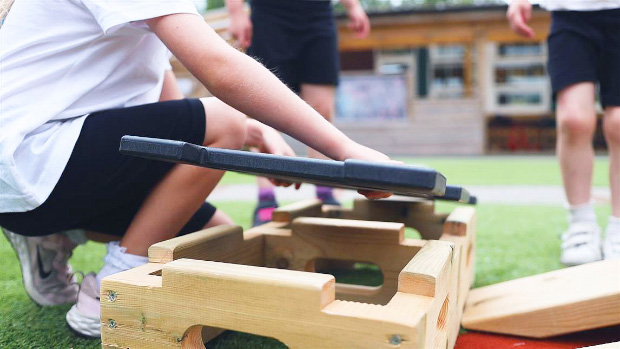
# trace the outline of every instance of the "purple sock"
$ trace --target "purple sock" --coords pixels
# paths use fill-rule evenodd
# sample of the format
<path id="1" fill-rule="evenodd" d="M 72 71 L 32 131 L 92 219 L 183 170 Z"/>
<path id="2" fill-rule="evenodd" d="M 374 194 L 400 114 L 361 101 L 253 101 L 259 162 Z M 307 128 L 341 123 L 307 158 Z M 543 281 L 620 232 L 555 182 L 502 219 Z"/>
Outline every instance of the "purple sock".
<path id="1" fill-rule="evenodd" d="M 273 188 L 259 188 L 259 201 L 274 201 L 275 199 L 275 194 Z"/>
<path id="2" fill-rule="evenodd" d="M 318 186 L 316 186 L 316 194 L 319 199 L 323 200 L 331 198 L 333 198 L 333 195 L 332 188 L 328 187 Z"/>

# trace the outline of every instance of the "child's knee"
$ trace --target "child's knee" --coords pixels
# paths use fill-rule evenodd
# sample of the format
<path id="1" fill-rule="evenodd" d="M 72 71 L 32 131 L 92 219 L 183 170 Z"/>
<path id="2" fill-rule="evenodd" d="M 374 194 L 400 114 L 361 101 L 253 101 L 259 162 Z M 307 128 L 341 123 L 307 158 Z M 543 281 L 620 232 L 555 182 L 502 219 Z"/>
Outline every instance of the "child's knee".
<path id="1" fill-rule="evenodd" d="M 594 134 L 596 126 L 596 118 L 595 114 L 584 108 L 580 108 L 576 106 L 567 106 L 558 111 L 557 119 L 558 123 L 558 130 L 561 136 L 568 137 L 572 139 L 587 138 L 592 138 Z"/>
<path id="2" fill-rule="evenodd" d="M 236 110 L 230 107 L 230 113 L 228 114 L 228 118 L 226 127 L 227 131 L 222 136 L 220 140 L 226 148 L 239 149 L 243 147 L 245 141 L 246 135 L 247 124 L 247 119 L 246 115 Z"/>
<path id="3" fill-rule="evenodd" d="M 246 123 L 247 117 L 242 113 L 220 101 L 214 98 L 203 98 L 201 100 L 205 106 L 206 127 L 204 145 L 222 148 L 239 149 L 244 145 L 246 134 Z"/>
<path id="4" fill-rule="evenodd" d="M 613 107 L 606 110 L 605 117 L 603 123 L 603 129 L 606 141 L 610 144 L 620 145 L 620 107 Z"/>

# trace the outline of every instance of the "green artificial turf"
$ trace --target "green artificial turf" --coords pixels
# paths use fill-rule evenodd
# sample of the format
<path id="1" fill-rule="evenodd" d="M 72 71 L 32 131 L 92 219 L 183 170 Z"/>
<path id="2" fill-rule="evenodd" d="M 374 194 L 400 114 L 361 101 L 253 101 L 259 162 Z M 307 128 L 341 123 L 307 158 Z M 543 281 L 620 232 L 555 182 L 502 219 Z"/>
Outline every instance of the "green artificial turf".
<path id="1" fill-rule="evenodd" d="M 424 165 L 435 169 L 445 175 L 449 183 L 463 185 L 561 185 L 561 177 L 557 157 L 544 155 L 531 156 L 495 156 L 473 157 L 426 157 L 422 158 L 408 157 L 396 157 L 395 159 L 414 165 Z M 609 163 L 607 156 L 598 156 L 595 160 L 595 164 L 593 180 L 593 186 L 608 186 Z M 255 183 L 254 176 L 228 172 L 224 176 L 221 183 L 226 185 L 237 184 L 248 184 Z"/>
<path id="2" fill-rule="evenodd" d="M 559 234 L 566 226 L 564 208 L 557 206 L 521 206 L 480 204 L 476 207 L 478 219 L 476 255 L 476 287 L 562 268 L 559 262 Z M 38 307 L 29 300 L 23 289 L 19 267 L 11 247 L 4 238 L 0 238 L 0 260 L 3 266 L 0 270 L 0 348 L 29 348 L 34 347 L 57 348 L 67 348 L 100 347 L 100 341 L 80 338 L 67 329 L 64 318 L 68 306 L 45 308 Z M 281 343 L 272 339 L 232 332 L 227 332 L 209 344 L 209 348 L 273 348 L 282 347 Z M 71 261 L 77 271 L 95 271 L 100 268 L 105 250 L 103 245 L 90 242 L 77 248 Z M 244 227 L 248 227 L 253 203 L 248 202 L 215 203 Z M 352 281 L 375 283 L 377 274 L 372 267 L 360 266 L 361 273 Z M 609 207 L 597 207 L 599 222 L 603 225 L 609 212 Z M 447 212 L 453 209 L 454 204 L 439 203 L 437 210 Z M 416 232 L 409 228 L 406 233 L 408 237 L 415 238 Z M 342 278 L 348 275 L 335 275 L 341 281 L 351 281 Z"/>

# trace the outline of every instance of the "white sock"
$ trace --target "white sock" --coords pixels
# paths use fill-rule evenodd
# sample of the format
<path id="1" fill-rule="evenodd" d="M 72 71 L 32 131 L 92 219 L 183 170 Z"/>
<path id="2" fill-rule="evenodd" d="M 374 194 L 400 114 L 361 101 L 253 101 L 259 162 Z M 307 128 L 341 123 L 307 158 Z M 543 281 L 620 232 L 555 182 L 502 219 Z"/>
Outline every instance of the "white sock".
<path id="1" fill-rule="evenodd" d="M 589 223 L 596 224 L 596 217 L 595 213 L 594 206 L 591 201 L 587 203 L 578 205 L 570 206 L 568 207 L 569 215 L 569 224 L 582 223 Z"/>
<path id="2" fill-rule="evenodd" d="M 104 259 L 104 267 L 98 272 L 96 277 L 99 284 L 104 277 L 139 266 L 148 263 L 148 257 L 126 253 L 126 248 L 119 245 L 119 241 L 114 241 L 107 244 L 107 253 Z"/>
<path id="3" fill-rule="evenodd" d="M 608 234 L 612 233 L 613 234 L 618 234 L 620 237 L 620 217 L 610 216 L 609 217 L 608 224 L 606 229 L 606 233 Z"/>

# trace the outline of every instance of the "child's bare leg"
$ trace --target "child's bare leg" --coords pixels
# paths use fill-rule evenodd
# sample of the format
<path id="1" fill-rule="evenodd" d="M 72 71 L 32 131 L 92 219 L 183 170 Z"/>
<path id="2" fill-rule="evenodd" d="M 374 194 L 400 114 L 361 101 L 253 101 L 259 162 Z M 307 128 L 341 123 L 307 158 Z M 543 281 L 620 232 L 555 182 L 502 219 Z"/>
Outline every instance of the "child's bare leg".
<path id="1" fill-rule="evenodd" d="M 151 192 L 134 218 L 121 242 L 121 246 L 127 248 L 127 253 L 146 256 L 149 245 L 174 237 L 203 203 L 223 175 L 223 171 L 212 170 L 188 165 L 176 165 L 167 175 Z M 238 149 L 244 144 L 245 136 L 245 116 L 241 113 L 223 103 L 215 98 L 202 99 L 206 114 L 206 126 L 205 137 L 203 145 L 213 147 Z"/>
<path id="2" fill-rule="evenodd" d="M 300 97 L 305 101 L 327 120 L 332 123 L 335 111 L 334 108 L 335 90 L 334 86 L 328 85 L 302 84 L 300 88 Z M 312 148 L 308 148 L 308 156 L 314 158 L 319 158 L 326 159 L 326 157 Z"/>
<path id="3" fill-rule="evenodd" d="M 561 262 L 566 265 L 576 265 L 591 262 L 602 259 L 600 229 L 597 223 L 594 208 L 591 202 L 591 191 L 594 156 L 592 141 L 596 125 L 596 116 L 594 106 L 594 85 L 591 81 L 573 85 L 562 90 L 558 94 L 558 105 L 556 114 L 558 129 L 557 152 L 559 159 L 565 191 L 569 204 L 569 225 L 567 231 L 562 234 L 562 246 Z"/>
<path id="4" fill-rule="evenodd" d="M 234 225 L 235 223 L 226 213 L 218 209 L 204 227 L 204 229 L 205 229 L 221 225 Z"/>
<path id="5" fill-rule="evenodd" d="M 331 123 L 333 120 L 335 112 L 335 87 L 331 85 L 301 84 L 300 97 L 305 101 L 327 120 Z M 326 204 L 339 205 L 339 203 L 334 199 L 332 189 L 329 187 L 316 186 L 316 196 Z M 328 158 L 312 148 L 308 148 L 308 156 L 313 158 L 326 159 Z"/>
<path id="6" fill-rule="evenodd" d="M 557 154 L 559 159 L 567 200 L 571 206 L 586 204 L 590 201 L 594 155 L 592 141 L 596 125 L 596 118 L 594 106 L 594 84 L 590 82 L 585 82 L 573 85 L 562 90 L 558 94 L 558 103 L 556 116 L 557 120 Z"/>
<path id="7" fill-rule="evenodd" d="M 620 217 L 620 107 L 615 106 L 606 108 L 605 113 L 603 128 L 604 133 L 608 148 L 610 164 L 609 167 L 609 172 L 611 195 L 612 216 Z"/>

